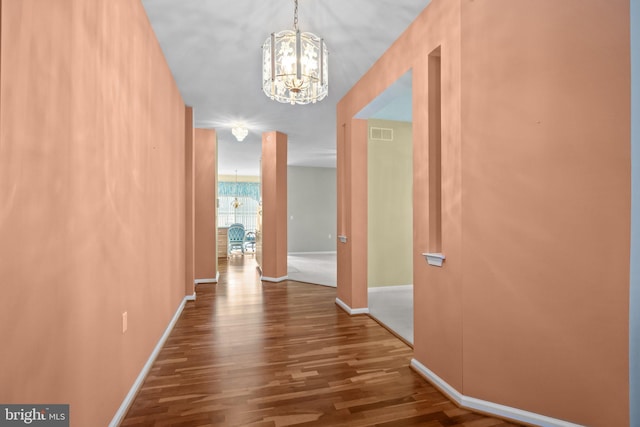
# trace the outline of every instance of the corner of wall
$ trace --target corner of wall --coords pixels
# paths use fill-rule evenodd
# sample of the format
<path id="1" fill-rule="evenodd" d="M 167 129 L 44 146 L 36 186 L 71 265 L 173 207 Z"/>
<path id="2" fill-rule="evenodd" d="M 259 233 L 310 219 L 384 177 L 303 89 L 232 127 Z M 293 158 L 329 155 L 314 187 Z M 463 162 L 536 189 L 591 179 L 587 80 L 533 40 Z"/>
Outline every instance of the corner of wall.
<path id="1" fill-rule="evenodd" d="M 630 352 L 629 381 L 630 387 L 629 402 L 640 402 L 640 262 L 637 262 L 640 258 L 640 0 L 631 0 L 631 42 L 630 46 L 631 56 L 631 190 L 631 230 L 630 271 L 630 291 L 629 322 L 630 334 L 629 338 Z M 640 405 L 630 404 L 630 426 L 640 426 Z"/>

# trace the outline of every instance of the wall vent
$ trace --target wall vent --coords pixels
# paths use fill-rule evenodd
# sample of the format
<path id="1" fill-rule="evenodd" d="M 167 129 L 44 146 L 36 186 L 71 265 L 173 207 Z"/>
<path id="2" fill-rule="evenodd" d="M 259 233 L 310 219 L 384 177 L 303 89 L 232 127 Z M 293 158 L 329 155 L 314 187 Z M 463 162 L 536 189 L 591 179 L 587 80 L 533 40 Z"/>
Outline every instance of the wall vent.
<path id="1" fill-rule="evenodd" d="M 393 129 L 391 128 L 370 127 L 370 140 L 387 141 L 393 141 L 394 137 Z"/>

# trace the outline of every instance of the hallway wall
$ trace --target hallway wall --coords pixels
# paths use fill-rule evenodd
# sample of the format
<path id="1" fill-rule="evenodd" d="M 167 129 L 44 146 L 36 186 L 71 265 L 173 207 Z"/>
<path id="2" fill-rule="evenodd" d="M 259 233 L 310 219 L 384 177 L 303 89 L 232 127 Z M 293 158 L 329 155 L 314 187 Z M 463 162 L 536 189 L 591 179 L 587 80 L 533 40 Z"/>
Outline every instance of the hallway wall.
<path id="1" fill-rule="evenodd" d="M 195 179 L 195 278 L 198 283 L 217 281 L 218 271 L 217 236 L 217 227 L 216 223 L 217 215 L 217 132 L 213 129 L 196 128 L 194 141 L 195 161 L 194 171 Z"/>
<path id="2" fill-rule="evenodd" d="M 259 225 L 256 237 L 256 258 L 259 264 L 263 281 L 278 282 L 286 279 L 287 273 L 288 233 L 287 224 L 288 202 L 287 198 L 288 194 L 287 159 L 288 135 L 277 131 L 271 131 L 262 133 L 261 185 L 260 193 L 262 200 L 261 213 L 258 220 Z"/>
<path id="3" fill-rule="evenodd" d="M 413 78 L 414 188 L 414 248 L 415 358 L 462 395 L 580 424 L 602 426 L 629 425 L 629 311 L 630 227 L 629 2 L 512 0 L 475 1 L 467 0 L 434 0 L 387 52 L 339 103 L 337 117 L 339 196 L 339 229 L 343 229 L 352 241 L 339 247 L 338 297 L 353 309 L 362 307 L 365 289 L 359 268 L 367 253 L 361 230 L 367 216 L 357 206 L 366 196 L 366 168 L 360 166 L 366 155 L 364 133 L 354 115 L 411 67 Z M 441 209 L 442 251 L 447 257 L 442 268 L 428 266 L 420 254 L 428 250 L 430 217 L 429 146 L 430 109 L 429 54 L 439 48 L 442 76 L 442 136 Z"/>
<path id="4" fill-rule="evenodd" d="M 185 295 L 185 107 L 139 0 L 5 0 L 1 1 L 0 150 L 0 350 L 0 403 L 68 403 L 71 408 L 71 426 L 103 426 L 108 425 Z M 128 331 L 122 332 L 122 312 L 128 312 Z"/>
<path id="5" fill-rule="evenodd" d="M 332 252 L 336 250 L 336 168 L 287 166 L 288 187 L 288 252 Z"/>
<path id="6" fill-rule="evenodd" d="M 629 135 L 630 120 L 629 1 L 623 0 L 609 2 L 570 0 L 559 2 L 517 2 L 500 0 L 469 4 L 463 10 L 462 72 L 463 179 L 463 284 L 465 394 L 591 426 L 628 425 L 629 279 L 630 192 Z M 554 391 L 548 399 L 541 396 L 541 389 Z M 509 358 L 495 357 L 507 353 Z"/>
<path id="7" fill-rule="evenodd" d="M 631 93 L 632 97 L 631 120 L 632 132 L 631 136 L 632 166 L 632 184 L 631 253 L 630 257 L 631 263 L 630 324 L 630 402 L 640 402 L 640 0 L 631 0 Z M 630 425 L 635 427 L 640 426 L 640 405 L 631 404 L 631 420 Z"/>
<path id="8" fill-rule="evenodd" d="M 374 140 L 369 137 L 368 146 L 368 287 L 407 285 L 413 284 L 413 263 L 412 254 L 413 234 L 412 141 L 412 123 L 386 120 L 368 119 L 369 128 L 373 127 L 393 129 L 393 141 Z"/>

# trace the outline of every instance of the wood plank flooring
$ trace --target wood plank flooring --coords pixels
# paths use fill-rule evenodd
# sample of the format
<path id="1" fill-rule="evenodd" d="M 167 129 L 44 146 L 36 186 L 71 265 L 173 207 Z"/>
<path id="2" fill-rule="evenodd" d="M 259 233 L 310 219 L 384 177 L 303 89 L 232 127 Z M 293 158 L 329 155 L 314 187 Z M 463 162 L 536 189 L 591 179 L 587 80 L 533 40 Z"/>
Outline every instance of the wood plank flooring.
<path id="1" fill-rule="evenodd" d="M 219 284 L 197 285 L 197 301 L 188 303 L 121 425 L 126 426 L 238 426 L 275 427 L 295 425 L 314 426 L 430 426 L 503 427 L 516 425 L 458 408 L 410 368 L 411 348 L 367 316 L 349 316 L 335 305 L 336 288 L 291 282 L 261 284 L 252 257 L 233 257 L 221 262 Z"/>

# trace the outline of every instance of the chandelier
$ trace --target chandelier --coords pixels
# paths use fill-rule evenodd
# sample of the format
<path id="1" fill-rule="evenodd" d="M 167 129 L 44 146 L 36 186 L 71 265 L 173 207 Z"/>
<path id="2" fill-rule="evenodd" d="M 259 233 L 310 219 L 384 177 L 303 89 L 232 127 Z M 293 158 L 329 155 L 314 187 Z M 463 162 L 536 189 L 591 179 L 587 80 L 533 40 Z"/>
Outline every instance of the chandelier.
<path id="1" fill-rule="evenodd" d="M 328 51 L 323 39 L 311 33 L 301 32 L 298 27 L 298 0 L 295 0 L 294 21 L 294 29 L 271 34 L 265 41 L 263 45 L 263 60 L 262 87 L 265 94 L 273 100 L 284 103 L 297 104 L 315 103 L 325 98 L 328 93 Z"/>
<path id="2" fill-rule="evenodd" d="M 243 141 L 248 134 L 248 129 L 240 125 L 239 125 L 232 127 L 232 133 L 236 138 L 239 142 Z"/>
<path id="3" fill-rule="evenodd" d="M 231 205 L 234 209 L 234 221 L 235 223 L 236 211 L 242 204 L 239 200 L 237 196 L 239 194 L 238 191 L 238 177 L 237 170 L 236 168 L 235 175 L 236 173 L 235 182 L 235 192 L 236 196 L 232 202 L 231 201 Z"/>

